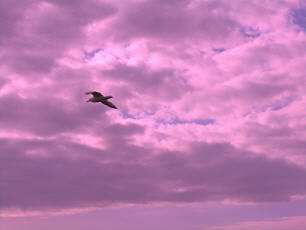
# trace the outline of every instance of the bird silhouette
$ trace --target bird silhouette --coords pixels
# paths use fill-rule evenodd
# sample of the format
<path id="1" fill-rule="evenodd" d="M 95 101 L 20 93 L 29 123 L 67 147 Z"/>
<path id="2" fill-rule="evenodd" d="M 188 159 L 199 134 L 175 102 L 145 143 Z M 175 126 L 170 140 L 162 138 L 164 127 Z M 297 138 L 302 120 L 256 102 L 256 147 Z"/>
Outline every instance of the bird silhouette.
<path id="1" fill-rule="evenodd" d="M 103 96 L 100 92 L 94 91 L 90 91 L 92 92 L 88 92 L 84 93 L 87 95 L 91 94 L 94 96 L 88 100 L 86 101 L 89 102 L 97 103 L 99 102 L 103 103 L 103 104 L 115 109 L 117 109 L 117 108 L 114 104 L 107 100 L 113 97 L 111 96 Z"/>

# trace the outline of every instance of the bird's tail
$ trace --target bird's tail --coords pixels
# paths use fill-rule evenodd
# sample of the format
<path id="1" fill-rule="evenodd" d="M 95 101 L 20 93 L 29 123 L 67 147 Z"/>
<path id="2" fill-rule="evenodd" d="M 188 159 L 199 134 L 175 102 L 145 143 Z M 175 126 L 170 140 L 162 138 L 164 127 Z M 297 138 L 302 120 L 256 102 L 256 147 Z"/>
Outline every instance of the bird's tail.
<path id="1" fill-rule="evenodd" d="M 104 99 L 106 99 L 106 100 L 114 97 L 110 96 L 105 96 Z"/>

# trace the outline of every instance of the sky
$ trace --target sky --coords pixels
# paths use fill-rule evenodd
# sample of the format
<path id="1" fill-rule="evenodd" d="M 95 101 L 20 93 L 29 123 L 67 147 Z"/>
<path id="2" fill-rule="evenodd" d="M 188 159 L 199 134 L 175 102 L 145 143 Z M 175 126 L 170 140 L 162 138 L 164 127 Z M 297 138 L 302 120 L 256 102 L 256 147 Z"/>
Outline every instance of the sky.
<path id="1" fill-rule="evenodd" d="M 302 0 L 107 0 L 0 0 L 0 228 L 7 230 L 51 230 L 55 229 L 98 230 L 304 230 L 306 225 L 306 68 L 306 1 Z M 85 103 L 91 95 L 84 95 L 89 91 L 97 91 L 114 97 L 109 100 L 119 108 L 113 109 L 99 103 Z"/>

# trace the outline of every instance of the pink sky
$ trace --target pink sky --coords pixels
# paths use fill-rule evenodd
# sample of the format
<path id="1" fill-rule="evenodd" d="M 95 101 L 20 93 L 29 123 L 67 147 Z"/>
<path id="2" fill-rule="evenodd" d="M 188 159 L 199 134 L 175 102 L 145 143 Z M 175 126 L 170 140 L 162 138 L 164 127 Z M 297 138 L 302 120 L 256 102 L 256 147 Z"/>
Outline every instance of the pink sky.
<path id="1" fill-rule="evenodd" d="M 0 229 L 21 230 L 107 229 L 119 230 L 304 230 L 306 223 L 306 48 L 306 0 L 132 0 L 128 1 L 118 0 L 0 0 Z M 83 93 L 94 90 L 113 96 L 111 100 L 119 109 L 115 110 L 100 104 L 86 103 L 88 96 Z"/>

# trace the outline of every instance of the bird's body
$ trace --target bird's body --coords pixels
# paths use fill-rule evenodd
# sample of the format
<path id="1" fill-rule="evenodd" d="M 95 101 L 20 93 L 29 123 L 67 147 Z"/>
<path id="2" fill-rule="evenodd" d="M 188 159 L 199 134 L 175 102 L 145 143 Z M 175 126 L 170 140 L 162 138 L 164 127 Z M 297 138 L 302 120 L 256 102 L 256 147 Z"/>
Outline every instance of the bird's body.
<path id="1" fill-rule="evenodd" d="M 113 97 L 111 96 L 103 96 L 101 93 L 94 91 L 90 92 L 86 92 L 87 95 L 92 93 L 93 97 L 86 101 L 88 102 L 99 103 L 99 102 L 103 103 L 103 104 L 115 109 L 117 109 L 117 107 L 109 101 L 107 100 Z"/>

